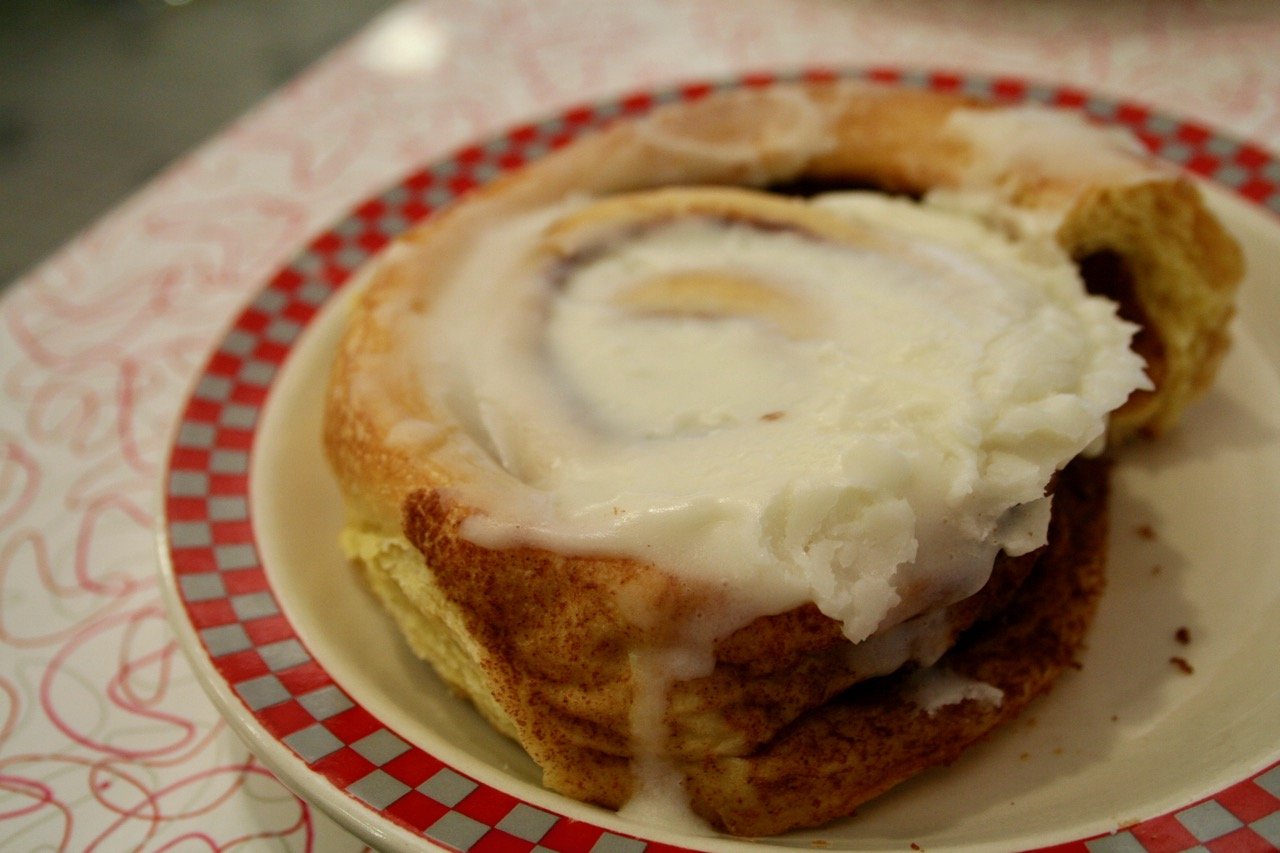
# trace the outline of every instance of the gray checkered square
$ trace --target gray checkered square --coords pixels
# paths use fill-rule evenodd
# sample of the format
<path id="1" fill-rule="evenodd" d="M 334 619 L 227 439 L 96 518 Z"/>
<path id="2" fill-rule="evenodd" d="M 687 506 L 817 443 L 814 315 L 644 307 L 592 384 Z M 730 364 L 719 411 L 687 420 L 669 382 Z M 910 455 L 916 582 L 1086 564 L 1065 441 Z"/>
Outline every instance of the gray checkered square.
<path id="1" fill-rule="evenodd" d="M 1242 167 L 1238 165 L 1227 163 L 1216 170 L 1212 176 L 1216 180 L 1229 186 L 1238 187 L 1242 185 L 1248 180 L 1249 176 L 1248 172 Z"/>
<path id="2" fill-rule="evenodd" d="M 296 752 L 306 763 L 312 763 L 336 751 L 342 747 L 342 741 L 321 725 L 315 724 L 283 738 L 284 743 Z"/>
<path id="3" fill-rule="evenodd" d="M 447 178 L 455 176 L 459 169 L 459 165 L 457 161 L 453 160 L 446 160 L 435 164 L 429 170 L 432 175 L 437 178 Z"/>
<path id="4" fill-rule="evenodd" d="M 261 292 L 254 300 L 252 304 L 253 308 L 263 313 L 273 315 L 279 313 L 287 303 L 287 297 L 278 290 L 268 289 Z"/>
<path id="5" fill-rule="evenodd" d="M 286 319 L 276 318 L 268 325 L 264 332 L 264 337 L 272 342 L 283 345 L 291 344 L 297 337 L 301 330 L 300 324 Z"/>
<path id="6" fill-rule="evenodd" d="M 256 551 L 252 544 L 242 543 L 241 544 L 223 545 L 215 546 L 214 551 L 215 563 L 221 571 L 231 571 L 256 567 L 258 563 Z"/>
<path id="7" fill-rule="evenodd" d="M 960 90 L 965 94 L 980 98 L 989 98 L 992 93 L 992 84 L 990 80 L 980 77 L 974 77 L 972 78 L 964 78 L 961 82 Z"/>
<path id="8" fill-rule="evenodd" d="M 221 409 L 219 421 L 225 426 L 237 429 L 248 430 L 252 429 L 256 422 L 258 411 L 257 407 L 237 404 L 228 404 Z"/>
<path id="9" fill-rule="evenodd" d="M 904 69 L 900 75 L 900 80 L 903 85 L 914 88 L 928 87 L 928 77 L 924 71 L 917 69 Z"/>
<path id="10" fill-rule="evenodd" d="M 272 363 L 255 360 L 249 360 L 243 365 L 238 375 L 242 382 L 263 387 L 269 386 L 276 373 L 276 366 Z"/>
<path id="11" fill-rule="evenodd" d="M 531 160 L 540 159 L 550 152 L 550 148 L 546 143 L 539 141 L 527 143 L 522 149 L 526 159 Z"/>
<path id="12" fill-rule="evenodd" d="M 231 597 L 230 599 L 233 610 L 241 621 L 250 621 L 254 619 L 277 615 L 279 611 L 271 594 L 265 591 Z"/>
<path id="13" fill-rule="evenodd" d="M 216 450 L 210 456 L 209 467 L 212 472 L 222 474 L 244 474 L 248 467 L 248 455 L 244 451 Z"/>
<path id="14" fill-rule="evenodd" d="M 289 693 L 280 681 L 273 675 L 266 675 L 241 682 L 234 686 L 235 691 L 239 694 L 249 708 L 256 711 L 287 701 L 290 697 Z"/>
<path id="15" fill-rule="evenodd" d="M 473 169 L 473 174 L 478 182 L 485 183 L 496 177 L 501 171 L 496 165 L 482 162 L 477 164 Z"/>
<path id="16" fill-rule="evenodd" d="M 317 274 L 323 269 L 324 265 L 323 261 L 315 252 L 308 250 L 296 256 L 290 264 L 290 268 L 304 278 Z"/>
<path id="17" fill-rule="evenodd" d="M 183 575 L 179 577 L 179 584 L 182 590 L 184 600 L 191 602 L 207 601 L 226 597 L 226 590 L 221 575 L 216 572 L 207 572 L 203 573 Z"/>
<path id="18" fill-rule="evenodd" d="M 1174 817 L 1200 841 L 1208 841 L 1219 837 L 1242 827 L 1242 822 L 1215 801 L 1210 800 L 1177 813 Z"/>
<path id="19" fill-rule="evenodd" d="M 1056 89 L 1043 85 L 1031 83 L 1026 86 L 1025 91 L 1026 100 L 1041 104 L 1049 104 L 1056 101 L 1057 93 Z"/>
<path id="20" fill-rule="evenodd" d="M 318 306 L 327 300 L 332 293 L 332 289 L 325 284 L 314 281 L 309 281 L 300 287 L 297 293 L 297 297 L 302 301 L 314 306 Z"/>
<path id="21" fill-rule="evenodd" d="M 497 824 L 497 828 L 509 834 L 530 842 L 538 842 L 557 821 L 557 817 L 551 814 L 523 803 L 519 803 Z"/>
<path id="22" fill-rule="evenodd" d="M 403 215 L 393 212 L 388 212 L 381 217 L 378 222 L 378 227 L 381 233 L 388 235 L 397 235 L 403 233 L 408 227 L 408 221 Z"/>
<path id="23" fill-rule="evenodd" d="M 663 104 L 680 102 L 684 100 L 683 96 L 680 92 L 668 89 L 656 93 L 653 98 L 654 104 Z M 797 74 L 790 77 L 785 77 L 782 79 L 789 79 L 793 81 L 798 81 L 803 79 L 803 75 Z M 602 115 L 602 110 L 597 109 L 596 114 L 598 116 Z"/>
<path id="24" fill-rule="evenodd" d="M 201 638 L 211 657 L 215 658 L 249 649 L 254 646 L 241 625 L 236 624 L 201 629 L 200 634 Z"/>
<path id="25" fill-rule="evenodd" d="M 288 639 L 258 647 L 258 651 L 264 661 L 272 672 L 279 672 L 308 662 L 311 658 L 299 642 L 295 639 Z"/>
<path id="26" fill-rule="evenodd" d="M 208 506 L 208 515 L 212 521 L 229 521 L 246 520 L 248 516 L 247 502 L 243 496 L 214 496 L 209 499 Z"/>
<path id="27" fill-rule="evenodd" d="M 445 767 L 419 785 L 417 791 L 449 807 L 453 807 L 476 789 L 478 784 Z"/>
<path id="28" fill-rule="evenodd" d="M 424 831 L 424 835 L 432 839 L 461 850 L 466 850 L 473 846 L 490 828 L 484 824 L 458 812 L 449 811 Z"/>
<path id="29" fill-rule="evenodd" d="M 227 400 L 233 387 L 232 382 L 227 377 L 205 374 L 198 382 L 194 391 L 194 396 L 203 399 L 223 402 Z"/>
<path id="30" fill-rule="evenodd" d="M 1251 829 L 1275 847 L 1280 850 L 1280 812 L 1275 812 L 1250 824 Z"/>
<path id="31" fill-rule="evenodd" d="M 216 430 L 211 424 L 187 421 L 180 426 L 176 442 L 179 446 L 188 447 L 208 448 L 212 446 L 216 437 Z"/>
<path id="32" fill-rule="evenodd" d="M 382 766 L 410 749 L 409 745 L 388 730 L 382 729 L 370 734 L 352 744 L 352 748 L 359 754 L 376 766 Z"/>
<path id="33" fill-rule="evenodd" d="M 454 198 L 454 193 L 446 188 L 440 187 L 433 187 L 425 192 L 425 199 L 430 206 L 438 208 L 450 203 Z"/>
<path id="34" fill-rule="evenodd" d="M 398 185 L 388 190 L 381 195 L 380 199 L 386 207 L 392 208 L 401 207 L 409 201 L 409 191 L 404 185 Z"/>
<path id="35" fill-rule="evenodd" d="M 169 528 L 169 537 L 174 548 L 208 548 L 212 543 L 212 533 L 208 523 L 200 521 L 193 521 L 189 522 L 173 522 Z"/>
<path id="36" fill-rule="evenodd" d="M 348 216 L 330 227 L 330 232 L 339 236 L 347 240 L 353 239 L 361 234 L 365 228 L 364 220 L 356 216 Z"/>
<path id="37" fill-rule="evenodd" d="M 190 471 L 172 471 L 169 478 L 168 490 L 171 495 L 179 497 L 202 497 L 208 494 L 209 488 L 208 476 L 204 472 Z"/>
<path id="38" fill-rule="evenodd" d="M 1089 114 L 1102 118 L 1114 118 L 1117 111 L 1117 106 L 1112 102 L 1102 99 L 1092 97 L 1085 100 L 1084 107 Z"/>
<path id="39" fill-rule="evenodd" d="M 369 253 L 361 247 L 348 245 L 341 248 L 335 255 L 335 259 L 339 265 L 348 269 L 354 269 L 361 265 L 369 256 Z"/>
<path id="40" fill-rule="evenodd" d="M 299 697 L 297 701 L 317 720 L 324 720 L 350 709 L 354 704 L 337 686 L 330 685 Z"/>
<path id="41" fill-rule="evenodd" d="M 1205 140 L 1204 149 L 1215 157 L 1224 158 L 1234 157 L 1239 151 L 1239 145 L 1232 140 L 1219 136 L 1210 136 Z"/>
<path id="42" fill-rule="evenodd" d="M 252 334 L 239 329 L 230 331 L 223 340 L 220 350 L 225 353 L 240 357 L 244 357 L 253 352 L 257 345 L 257 337 Z"/>
<path id="43" fill-rule="evenodd" d="M 349 793 L 376 809 L 381 810 L 392 804 L 411 790 L 409 786 L 399 781 L 380 769 L 376 769 L 347 787 Z"/>
<path id="44" fill-rule="evenodd" d="M 1148 120 L 1146 124 L 1148 129 L 1159 136 L 1170 136 L 1177 130 L 1178 124 L 1172 117 L 1160 115 L 1153 115 Z"/>
<path id="45" fill-rule="evenodd" d="M 1160 156 L 1168 160 L 1179 163 L 1186 163 L 1191 157 L 1193 153 L 1189 146 L 1180 142 L 1170 141 L 1161 146 L 1160 151 Z"/>

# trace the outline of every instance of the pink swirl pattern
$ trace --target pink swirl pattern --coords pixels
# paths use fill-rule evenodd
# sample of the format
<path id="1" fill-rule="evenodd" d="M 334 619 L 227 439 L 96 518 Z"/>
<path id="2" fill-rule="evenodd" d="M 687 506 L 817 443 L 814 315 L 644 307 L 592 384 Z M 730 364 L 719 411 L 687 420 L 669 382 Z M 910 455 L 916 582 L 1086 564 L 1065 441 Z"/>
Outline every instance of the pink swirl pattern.
<path id="1" fill-rule="evenodd" d="M 1280 14 L 1266 3 L 1027 4 L 996 0 L 957 3 L 689 0 L 584 6 L 571 0 L 482 1 L 463 4 L 410 3 L 398 8 L 119 207 L 8 292 L 0 306 L 0 836 L 5 849 L 114 850 L 249 850 L 268 842 L 299 850 L 355 850 L 364 846 L 288 791 L 228 732 L 196 683 L 167 626 L 155 581 L 153 533 L 170 432 L 207 352 L 242 304 L 315 235 L 362 200 L 448 152 L 513 124 L 622 91 L 650 90 L 680 79 L 722 78 L 762 69 L 809 66 L 946 67 L 1000 81 L 1050 80 L 1184 116 L 1273 147 L 1280 136 Z M 1199 124 L 1180 128 L 1189 166 L 1273 207 L 1279 175 L 1264 147 L 1246 145 L 1227 154 L 1198 146 L 1212 135 Z M 1245 825 L 1276 813 L 1275 797 L 1246 779 L 1214 800 Z M 1200 842 L 1170 815 L 1133 834 L 1147 849 L 1182 850 Z M 416 33 L 418 49 L 396 59 L 396 33 Z M 1141 130 L 1143 115 L 1119 118 Z"/>

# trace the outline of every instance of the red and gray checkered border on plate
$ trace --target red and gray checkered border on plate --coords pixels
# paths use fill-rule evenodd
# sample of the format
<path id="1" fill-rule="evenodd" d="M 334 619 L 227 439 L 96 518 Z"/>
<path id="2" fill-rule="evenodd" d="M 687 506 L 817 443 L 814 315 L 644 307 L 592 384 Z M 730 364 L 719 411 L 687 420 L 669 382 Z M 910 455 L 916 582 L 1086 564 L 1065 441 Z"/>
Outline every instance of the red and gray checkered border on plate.
<path id="1" fill-rule="evenodd" d="M 557 850 L 631 851 L 673 849 L 549 812 L 476 780 L 402 738 L 348 696 L 303 645 L 275 599 L 255 545 L 248 503 L 250 459 L 256 425 L 278 368 L 320 308 L 360 266 L 397 235 L 486 182 L 619 117 L 644 113 L 659 104 L 698 98 L 719 89 L 801 79 L 858 78 L 893 86 L 954 91 L 1006 103 L 1039 103 L 1076 112 L 1129 129 L 1155 154 L 1223 185 L 1272 212 L 1280 212 L 1280 163 L 1261 147 L 1229 139 L 1201 125 L 1067 87 L 1034 84 L 1012 79 L 890 69 L 750 75 L 731 81 L 690 84 L 571 109 L 549 120 L 520 126 L 418 172 L 362 206 L 316 239 L 273 279 L 239 317 L 210 358 L 183 413 L 169 464 L 165 505 L 171 562 L 186 614 L 216 669 L 264 731 L 290 748 L 311 770 L 380 816 L 445 847 L 466 851 Z M 1073 842 L 1051 849 L 1079 851 L 1178 851 L 1192 849 L 1267 849 L 1280 847 L 1280 767 L 1280 762 L 1210 797 L 1112 834 Z"/>

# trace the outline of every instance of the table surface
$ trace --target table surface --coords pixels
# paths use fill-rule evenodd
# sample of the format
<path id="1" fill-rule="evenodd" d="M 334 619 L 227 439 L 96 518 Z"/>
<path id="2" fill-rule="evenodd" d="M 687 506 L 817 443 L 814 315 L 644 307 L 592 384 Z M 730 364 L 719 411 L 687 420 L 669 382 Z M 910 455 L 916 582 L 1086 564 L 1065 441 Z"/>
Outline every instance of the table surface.
<path id="1" fill-rule="evenodd" d="M 394 0 L 6 0 L 0 4 L 0 291 L 176 160 L 355 33 Z"/>
<path id="2" fill-rule="evenodd" d="M 1280 3 L 1138 2 L 1026 3 L 1015 0 L 972 0 L 947 4 L 820 0 L 671 0 L 589 5 L 571 0 L 473 0 L 397 5 L 348 42 L 172 167 L 10 288 L 0 303 L 0 844 L 15 849 L 162 849 L 169 845 L 221 849 L 247 838 L 278 839 L 289 849 L 349 850 L 362 845 L 282 787 L 227 729 L 196 683 L 167 626 L 156 577 L 154 528 L 169 431 L 203 358 L 240 306 L 315 233 L 410 171 L 470 141 L 571 105 L 689 79 L 717 79 L 748 71 L 815 66 L 929 68 L 1064 84 L 1190 118 L 1275 152 L 1280 138 Z"/>

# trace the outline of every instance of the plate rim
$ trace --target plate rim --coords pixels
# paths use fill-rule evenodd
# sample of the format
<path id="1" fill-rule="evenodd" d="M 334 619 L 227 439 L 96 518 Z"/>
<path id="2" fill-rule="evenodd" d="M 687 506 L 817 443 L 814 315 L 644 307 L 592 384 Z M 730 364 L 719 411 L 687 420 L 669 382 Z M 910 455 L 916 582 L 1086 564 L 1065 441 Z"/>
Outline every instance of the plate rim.
<path id="1" fill-rule="evenodd" d="M 896 87 L 951 91 L 1006 104 L 1038 104 L 1071 111 L 1130 131 L 1157 156 L 1217 185 L 1255 210 L 1280 216 L 1280 180 L 1267 180 L 1262 171 L 1278 159 L 1264 147 L 1132 100 L 1096 94 L 1075 86 L 973 72 L 868 66 L 756 72 L 649 87 L 562 109 L 540 119 L 517 123 L 436 159 L 350 209 L 257 286 L 221 332 L 193 378 L 171 430 L 160 490 L 156 545 L 165 610 L 203 689 L 239 737 L 293 792 L 321 808 L 356 836 L 383 849 L 416 849 L 425 843 L 463 850 L 487 837 L 534 846 L 561 828 L 557 849 L 587 850 L 604 840 L 657 850 L 687 849 L 546 811 L 474 778 L 427 753 L 441 767 L 474 784 L 463 800 L 481 791 L 486 813 L 504 806 L 507 817 L 524 807 L 554 819 L 533 839 L 544 819 L 528 815 L 526 834 L 510 835 L 494 819 L 476 836 L 475 818 L 453 810 L 461 801 L 437 800 L 409 785 L 391 804 L 378 804 L 399 789 L 386 784 L 351 789 L 369 775 L 343 783 L 359 764 L 317 769 L 334 751 L 309 759 L 326 746 L 305 744 L 299 733 L 328 729 L 326 716 L 303 719 L 297 699 L 326 689 L 346 694 L 310 654 L 275 598 L 256 548 L 250 503 L 250 458 L 274 380 L 310 323 L 343 292 L 358 270 L 397 236 L 449 206 L 475 188 L 618 118 L 640 115 L 664 103 L 696 99 L 714 91 L 795 81 L 856 80 Z M 1225 788 L 1129 826 L 1036 849 L 1084 849 L 1087 842 L 1125 832 L 1141 843 L 1141 835 L 1159 832 L 1177 814 L 1214 800 L 1279 768 L 1280 761 L 1259 760 L 1262 766 Z M 425 798 L 413 820 L 389 809 L 412 794 Z M 458 813 L 472 823 L 432 830 L 439 820 Z M 383 731 L 391 730 L 347 695 L 351 705 L 334 716 L 358 709 Z M 368 733 L 335 748 L 349 753 Z M 262 659 L 269 646 L 283 668 Z M 230 590 L 228 571 L 245 573 Z M 352 731 L 361 732 L 369 720 L 359 720 Z M 422 814 L 437 820 L 416 826 Z M 291 642 L 306 656 L 300 663 Z"/>

